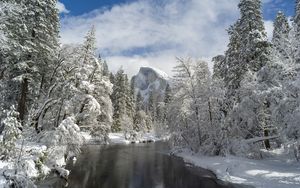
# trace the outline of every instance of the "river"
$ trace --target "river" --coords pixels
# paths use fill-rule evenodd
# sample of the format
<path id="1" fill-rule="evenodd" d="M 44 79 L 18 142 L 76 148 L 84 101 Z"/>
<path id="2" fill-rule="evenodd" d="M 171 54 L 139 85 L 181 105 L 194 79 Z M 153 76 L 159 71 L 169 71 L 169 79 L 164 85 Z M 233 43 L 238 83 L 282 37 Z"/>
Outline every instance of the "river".
<path id="1" fill-rule="evenodd" d="M 247 186 L 229 184 L 219 180 L 210 171 L 194 167 L 184 163 L 182 159 L 168 155 L 168 143 L 158 142 L 156 143 L 121 145 L 108 145 L 104 146 L 96 145 L 87 145 L 82 148 L 82 152 L 75 163 L 70 162 L 67 166 L 67 169 L 71 171 L 68 182 L 59 178 L 52 177 L 45 180 L 37 186 L 43 188 L 59 188 L 63 187 L 78 188 L 243 188 Z"/>

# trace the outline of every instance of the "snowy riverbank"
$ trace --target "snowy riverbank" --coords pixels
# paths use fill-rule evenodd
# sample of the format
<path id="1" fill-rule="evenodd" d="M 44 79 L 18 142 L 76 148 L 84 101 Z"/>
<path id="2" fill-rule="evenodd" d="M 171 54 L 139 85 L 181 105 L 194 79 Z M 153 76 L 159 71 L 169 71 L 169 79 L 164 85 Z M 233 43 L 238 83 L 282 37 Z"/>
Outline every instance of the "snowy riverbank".
<path id="1" fill-rule="evenodd" d="M 284 155 L 282 150 L 277 150 L 269 153 L 269 157 L 262 160 L 254 160 L 238 157 L 233 156 L 223 157 L 210 157 L 198 155 L 195 155 L 189 152 L 183 152 L 177 155 L 183 158 L 186 163 L 190 163 L 196 166 L 204 168 L 212 171 L 216 174 L 219 179 L 230 182 L 235 183 L 242 184 L 251 185 L 257 188 L 300 188 L 300 163 L 293 160 L 288 160 L 288 156 Z"/>
<path id="2" fill-rule="evenodd" d="M 0 160 L 0 188 L 7 186 L 7 180 L 5 177 L 7 175 L 14 178 L 14 180 L 18 180 L 18 183 L 23 182 L 21 186 L 25 186 L 30 187 L 34 186 L 32 179 L 33 180 L 45 176 L 50 173 L 52 167 L 44 164 L 44 161 L 47 156 L 48 151 L 46 146 L 38 143 L 25 141 L 22 146 L 21 140 L 18 140 L 17 145 L 18 150 L 22 152 L 20 158 L 16 157 L 17 158 L 12 158 L 8 160 Z M 15 174 L 16 169 L 19 171 Z M 56 161 L 60 163 L 60 160 Z"/>
<path id="3" fill-rule="evenodd" d="M 159 137 L 152 131 L 148 133 L 141 134 L 134 140 L 130 141 L 130 140 L 125 139 L 125 137 L 124 133 L 110 133 L 109 135 L 110 143 L 113 144 L 124 144 L 137 143 L 154 142 L 164 140 L 166 140 L 170 137 L 166 136 Z"/>
<path id="4" fill-rule="evenodd" d="M 19 161 L 19 167 L 16 166 L 18 159 L 18 157 L 10 159 L 6 161 L 0 160 L 0 188 L 7 186 L 7 179 L 5 178 L 5 174 L 12 175 L 14 174 L 16 168 L 19 168 L 18 174 L 18 178 L 26 180 L 27 187 L 31 187 L 34 186 L 34 180 L 45 177 L 47 175 L 52 171 L 50 170 L 55 170 L 59 173 L 69 173 L 68 171 L 62 168 L 66 165 L 66 160 L 64 155 L 65 147 L 67 146 L 60 146 L 48 147 L 40 143 L 36 142 L 32 142 L 25 140 L 22 148 L 22 140 L 18 139 L 16 146 L 18 151 L 22 151 L 21 157 Z M 109 144 L 126 144 L 137 143 L 154 142 L 167 139 L 169 138 L 167 136 L 161 137 L 157 137 L 153 131 L 151 132 L 142 134 L 138 134 L 135 140 L 126 140 L 124 133 L 109 133 L 109 140 L 110 138 Z M 93 140 L 92 136 L 87 132 L 80 132 L 80 136 L 84 137 L 85 143 L 92 142 Z"/>

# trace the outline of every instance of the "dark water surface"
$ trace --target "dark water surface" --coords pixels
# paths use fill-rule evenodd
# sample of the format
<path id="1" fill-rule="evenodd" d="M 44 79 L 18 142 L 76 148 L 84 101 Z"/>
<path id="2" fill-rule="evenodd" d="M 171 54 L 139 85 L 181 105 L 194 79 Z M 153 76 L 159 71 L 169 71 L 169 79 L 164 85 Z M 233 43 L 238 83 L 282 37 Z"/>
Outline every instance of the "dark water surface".
<path id="1" fill-rule="evenodd" d="M 69 188 L 238 188 L 245 187 L 247 186 L 233 185 L 217 180 L 214 174 L 209 171 L 200 168 L 196 168 L 185 164 L 181 159 L 167 155 L 168 147 L 166 143 L 159 142 L 157 143 L 130 145 L 110 145 L 106 146 L 92 145 L 83 146 L 82 152 L 75 164 L 70 163 L 67 167 L 71 172 L 67 183 Z M 58 188 L 65 187 L 66 183 L 64 180 L 58 178 L 52 177 L 41 183 L 38 187 L 45 188 Z"/>

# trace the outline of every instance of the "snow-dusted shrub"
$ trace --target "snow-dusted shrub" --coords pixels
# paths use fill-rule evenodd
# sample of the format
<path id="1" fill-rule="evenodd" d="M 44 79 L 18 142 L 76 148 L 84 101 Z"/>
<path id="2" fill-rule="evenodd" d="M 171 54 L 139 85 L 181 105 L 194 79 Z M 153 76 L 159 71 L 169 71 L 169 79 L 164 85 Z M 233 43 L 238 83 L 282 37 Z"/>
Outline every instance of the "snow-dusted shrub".
<path id="1" fill-rule="evenodd" d="M 146 113 L 142 110 L 140 110 L 136 112 L 134 119 L 134 127 L 133 127 L 135 131 L 140 132 L 147 132 L 148 128 L 148 127 L 147 123 L 148 125 L 147 119 L 149 118 Z"/>
<path id="2" fill-rule="evenodd" d="M 6 186 L 3 188 L 32 188 L 36 188 L 36 186 L 32 180 L 27 176 L 22 175 L 18 174 L 7 174 L 9 175 L 5 175 L 5 177 L 7 180 Z"/>
<path id="3" fill-rule="evenodd" d="M 257 143 L 248 142 L 247 140 L 233 139 L 231 142 L 229 152 L 230 152 L 229 154 L 238 156 L 245 157 L 253 159 L 258 159 L 262 158 L 262 155 L 260 151 L 260 147 L 256 144 L 259 144 Z"/>
<path id="4" fill-rule="evenodd" d="M 98 142 L 103 143 L 107 143 L 107 142 L 109 139 L 108 135 L 110 130 L 110 126 L 106 126 L 108 125 L 104 123 L 102 123 L 98 124 L 99 125 L 93 127 L 90 131 L 91 136 L 93 136 Z"/>
<path id="5" fill-rule="evenodd" d="M 5 114 L 6 112 L 6 116 L 1 122 L 0 128 L 1 127 L 3 127 L 2 135 L 0 135 L 0 152 L 1 158 L 7 158 L 16 155 L 16 140 L 20 137 L 21 133 L 20 128 L 21 128 L 21 124 L 18 120 L 18 115 L 19 115 L 14 106 L 12 106 L 10 110 L 4 111 Z"/>
<path id="6" fill-rule="evenodd" d="M 125 139 L 128 140 L 135 140 L 136 131 L 134 131 L 133 127 L 133 123 L 132 119 L 127 116 L 128 115 L 123 115 L 121 118 L 121 122 L 120 120 L 121 125 L 121 129 L 124 133 Z"/>
<path id="7" fill-rule="evenodd" d="M 57 163 L 58 161 L 63 160 L 69 157 L 76 155 L 80 152 L 80 148 L 84 141 L 84 137 L 81 135 L 79 125 L 75 124 L 75 120 L 73 117 L 69 117 L 64 120 L 61 123 L 55 130 L 51 131 L 43 132 L 39 139 L 40 141 L 50 147 L 48 155 L 48 160 L 52 161 L 53 163 Z M 61 164 L 64 162 L 58 162 Z"/>

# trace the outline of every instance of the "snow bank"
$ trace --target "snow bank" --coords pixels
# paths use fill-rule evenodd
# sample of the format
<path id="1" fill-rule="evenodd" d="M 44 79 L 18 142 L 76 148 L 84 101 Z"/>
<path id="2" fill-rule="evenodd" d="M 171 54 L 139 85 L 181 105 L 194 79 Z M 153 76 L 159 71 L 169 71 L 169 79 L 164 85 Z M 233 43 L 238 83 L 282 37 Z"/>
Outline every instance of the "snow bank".
<path id="1" fill-rule="evenodd" d="M 189 152 L 181 152 L 178 156 L 183 158 L 185 162 L 190 163 L 203 168 L 208 169 L 212 171 L 216 174 L 219 179 L 230 182 L 234 183 L 252 185 L 258 188 L 300 188 L 300 167 L 299 163 L 293 162 L 288 163 L 277 158 L 272 158 L 261 160 L 254 160 L 243 158 L 231 156 L 225 157 L 207 157 L 198 155 L 194 155 Z"/>
<path id="2" fill-rule="evenodd" d="M 117 144 L 129 144 L 130 142 L 130 141 L 125 139 L 125 137 L 124 133 L 109 133 L 109 135 L 110 143 Z"/>
<path id="3" fill-rule="evenodd" d="M 121 132 L 117 133 L 110 133 L 109 135 L 110 143 L 115 144 L 124 144 L 137 143 L 154 142 L 160 141 L 163 140 L 167 140 L 168 138 L 168 136 L 159 138 L 159 137 L 156 136 L 154 132 L 145 133 L 143 134 L 139 134 L 139 136 L 134 140 L 126 140 L 125 137 L 124 133 L 120 133 Z"/>
<path id="4" fill-rule="evenodd" d="M 17 151 L 21 152 L 21 148 L 22 148 L 22 152 L 21 157 L 18 164 L 18 174 L 16 175 L 14 174 L 16 167 L 18 157 L 19 153 L 18 152 L 16 158 L 14 158 L 7 161 L 1 161 L 0 159 L 0 187 L 5 187 L 5 186 L 7 182 L 3 174 L 5 171 L 5 174 L 22 183 L 22 185 L 28 185 L 26 184 L 30 182 L 29 178 L 37 178 L 41 175 L 46 175 L 51 171 L 48 167 L 41 163 L 41 159 L 45 156 L 45 153 L 47 149 L 47 147 L 43 145 L 37 143 L 25 141 L 24 140 L 23 147 L 22 146 L 22 140 L 18 140 L 16 144 Z"/>
<path id="5" fill-rule="evenodd" d="M 90 133 L 88 132 L 83 132 L 82 130 L 81 134 L 85 141 L 87 142 L 93 139 L 92 138 L 92 137 Z"/>

